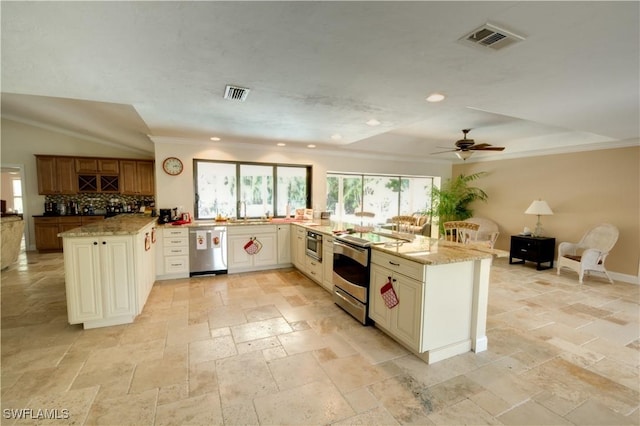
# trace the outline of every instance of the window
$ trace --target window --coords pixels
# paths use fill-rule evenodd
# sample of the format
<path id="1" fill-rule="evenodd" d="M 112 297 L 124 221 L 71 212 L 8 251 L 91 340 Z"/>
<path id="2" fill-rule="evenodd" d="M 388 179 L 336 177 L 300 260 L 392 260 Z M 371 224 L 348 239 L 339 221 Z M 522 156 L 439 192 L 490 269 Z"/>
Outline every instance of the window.
<path id="1" fill-rule="evenodd" d="M 13 211 L 17 213 L 23 212 L 22 184 L 21 179 L 12 179 L 13 201 Z"/>
<path id="2" fill-rule="evenodd" d="M 423 213 L 429 210 L 431 206 L 431 190 L 433 183 L 433 177 L 362 175 L 327 173 L 327 208 L 335 217 L 346 222 L 357 223 L 362 221 L 357 213 L 368 212 L 374 215 L 372 221 L 376 223 L 382 223 L 394 216 L 401 215 L 411 215 L 415 213 Z"/>
<path id="3" fill-rule="evenodd" d="M 286 213 L 288 204 L 290 210 L 310 207 L 311 193 L 310 179 L 311 175 L 311 166 L 282 165 L 274 164 L 227 162 L 195 159 L 194 164 L 196 203 L 194 210 L 196 219 L 212 219 L 220 215 L 224 217 L 240 217 L 257 218 L 271 215 L 282 218 Z"/>

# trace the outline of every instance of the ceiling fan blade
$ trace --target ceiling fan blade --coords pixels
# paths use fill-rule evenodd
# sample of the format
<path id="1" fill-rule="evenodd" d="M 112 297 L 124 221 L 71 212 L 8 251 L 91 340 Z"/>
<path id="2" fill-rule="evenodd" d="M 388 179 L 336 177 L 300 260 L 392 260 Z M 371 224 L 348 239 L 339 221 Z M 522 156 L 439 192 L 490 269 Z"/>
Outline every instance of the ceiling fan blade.
<path id="1" fill-rule="evenodd" d="M 502 147 L 488 146 L 486 147 L 471 147 L 470 150 L 481 151 L 502 151 L 506 148 Z"/>
<path id="2" fill-rule="evenodd" d="M 453 150 L 449 150 L 436 152 L 431 153 L 430 155 L 443 154 L 441 153 L 455 152 L 460 150 L 454 149 Z"/>
<path id="3" fill-rule="evenodd" d="M 484 148 L 492 146 L 492 145 L 485 143 L 479 143 L 481 144 L 476 144 L 471 147 L 471 149 L 484 149 Z"/>

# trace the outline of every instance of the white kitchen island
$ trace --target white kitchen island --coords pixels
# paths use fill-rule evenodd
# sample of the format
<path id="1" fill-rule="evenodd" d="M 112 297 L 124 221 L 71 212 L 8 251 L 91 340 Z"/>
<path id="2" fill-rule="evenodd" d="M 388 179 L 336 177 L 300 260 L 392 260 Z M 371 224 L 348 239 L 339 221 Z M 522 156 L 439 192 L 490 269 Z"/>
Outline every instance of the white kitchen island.
<path id="1" fill-rule="evenodd" d="M 155 266 L 156 218 L 140 215 L 121 215 L 105 220 L 69 230 L 59 234 L 63 239 L 63 246 L 68 320 L 70 324 L 83 324 L 84 328 L 93 328 L 130 323 L 141 313 L 155 279 Z"/>
<path id="2" fill-rule="evenodd" d="M 412 241 L 397 240 L 396 244 L 375 244 L 371 246 L 371 277 L 368 298 L 368 316 L 377 327 L 425 361 L 431 363 L 470 351 L 481 352 L 487 349 L 486 325 L 490 272 L 493 257 L 508 257 L 508 252 L 491 248 L 484 244 L 462 244 L 413 235 L 399 235 L 389 232 L 388 237 L 406 237 Z M 326 238 L 334 239 L 334 230 L 348 228 L 343 223 L 319 224 L 297 224 L 301 227 L 323 233 Z M 386 283 L 390 283 L 399 302 L 396 306 L 388 307 L 381 293 Z"/>
<path id="3" fill-rule="evenodd" d="M 472 246 L 420 237 L 413 241 L 390 247 L 374 246 L 372 253 L 371 277 L 369 303 L 369 316 L 379 328 L 427 362 L 431 363 L 470 351 L 481 352 L 487 350 L 486 323 L 491 261 L 494 256 L 506 257 L 507 253 L 480 245 Z M 381 289 L 390 281 L 399 303 L 394 307 L 388 308 L 381 294 Z"/>

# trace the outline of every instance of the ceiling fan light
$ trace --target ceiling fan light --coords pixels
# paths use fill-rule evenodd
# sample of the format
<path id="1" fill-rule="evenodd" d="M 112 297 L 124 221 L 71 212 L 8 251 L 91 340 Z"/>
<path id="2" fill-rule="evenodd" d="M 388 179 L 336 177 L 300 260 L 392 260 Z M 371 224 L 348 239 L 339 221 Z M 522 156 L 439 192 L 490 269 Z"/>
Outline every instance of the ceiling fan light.
<path id="1" fill-rule="evenodd" d="M 468 151 L 456 151 L 455 153 L 457 157 L 463 160 L 463 161 L 471 157 L 473 153 L 474 152 Z"/>

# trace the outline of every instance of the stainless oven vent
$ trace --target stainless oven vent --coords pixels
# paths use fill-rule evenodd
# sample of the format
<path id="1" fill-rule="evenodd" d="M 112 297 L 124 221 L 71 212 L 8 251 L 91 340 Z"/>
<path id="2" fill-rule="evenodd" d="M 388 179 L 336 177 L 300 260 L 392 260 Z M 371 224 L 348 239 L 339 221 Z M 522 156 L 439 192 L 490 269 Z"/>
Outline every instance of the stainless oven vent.
<path id="1" fill-rule="evenodd" d="M 250 89 L 237 86 L 227 85 L 225 89 L 224 99 L 237 101 L 241 102 L 245 101 L 250 91 Z"/>
<path id="2" fill-rule="evenodd" d="M 459 41 L 468 44 L 482 48 L 489 48 L 493 50 L 500 50 L 507 47 L 524 40 L 524 37 L 491 24 L 487 23 L 486 24 L 476 29 L 459 39 Z"/>

